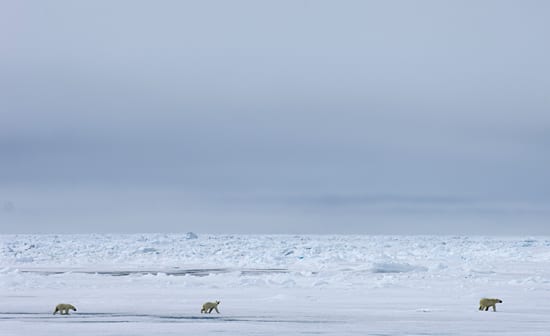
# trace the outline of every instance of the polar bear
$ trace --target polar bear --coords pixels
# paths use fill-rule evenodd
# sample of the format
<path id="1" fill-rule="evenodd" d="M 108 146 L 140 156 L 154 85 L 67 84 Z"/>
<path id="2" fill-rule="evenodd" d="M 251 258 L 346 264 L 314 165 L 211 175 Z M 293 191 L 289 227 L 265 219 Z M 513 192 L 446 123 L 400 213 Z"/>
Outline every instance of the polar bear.
<path id="1" fill-rule="evenodd" d="M 491 306 L 496 313 L 496 303 L 502 303 L 503 301 L 499 299 L 495 298 L 481 298 L 479 302 L 479 310 L 483 310 L 487 311 L 489 308 Z"/>
<path id="2" fill-rule="evenodd" d="M 77 310 L 73 305 L 69 304 L 65 304 L 61 303 L 56 306 L 54 312 L 53 311 L 54 316 L 57 312 L 60 312 L 61 315 L 69 315 L 69 312 L 70 310 L 77 311 Z"/>
<path id="3" fill-rule="evenodd" d="M 209 314 L 214 310 L 218 313 L 220 313 L 217 307 L 220 303 L 220 301 L 216 301 L 214 302 L 207 302 L 202 305 L 201 314 L 203 313 L 207 313 Z"/>

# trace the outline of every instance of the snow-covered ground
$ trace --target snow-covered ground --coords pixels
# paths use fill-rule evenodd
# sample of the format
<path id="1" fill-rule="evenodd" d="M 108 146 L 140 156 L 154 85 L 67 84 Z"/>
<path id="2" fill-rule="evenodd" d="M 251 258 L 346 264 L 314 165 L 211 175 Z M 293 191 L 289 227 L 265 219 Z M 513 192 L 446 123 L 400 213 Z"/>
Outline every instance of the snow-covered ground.
<path id="1" fill-rule="evenodd" d="M 347 335 L 550 335 L 550 237 L 354 236 L 198 235 L 198 239 L 182 234 L 141 234 L 137 235 L 0 235 L 0 335 L 49 335 L 67 332 L 77 335 L 178 335 L 199 333 L 229 335 Z M 495 313 L 477 311 L 480 297 L 497 297 L 503 300 Z M 79 309 L 70 316 L 51 315 L 55 305 L 62 302 L 71 303 Z M 220 300 L 220 314 L 200 315 L 202 302 Z"/>

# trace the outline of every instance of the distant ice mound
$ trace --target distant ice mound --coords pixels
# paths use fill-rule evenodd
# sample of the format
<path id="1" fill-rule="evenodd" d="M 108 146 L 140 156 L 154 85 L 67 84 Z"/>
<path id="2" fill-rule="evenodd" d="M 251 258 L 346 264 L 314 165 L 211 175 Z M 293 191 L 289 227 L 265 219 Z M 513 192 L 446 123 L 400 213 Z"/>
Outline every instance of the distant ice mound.
<path id="1" fill-rule="evenodd" d="M 142 247 L 138 249 L 137 252 L 142 253 L 150 253 L 159 254 L 158 250 L 154 248 L 150 247 Z"/>
<path id="2" fill-rule="evenodd" d="M 400 273 L 413 272 L 418 271 L 423 272 L 429 270 L 425 267 L 421 266 L 416 266 L 405 263 L 381 262 L 383 263 L 374 263 L 371 269 L 372 273 Z"/>
<path id="3" fill-rule="evenodd" d="M 34 262 L 34 258 L 30 257 L 19 257 L 21 258 L 16 258 L 15 261 L 19 263 L 30 263 Z"/>
<path id="4" fill-rule="evenodd" d="M 192 239 L 197 239 L 198 237 L 198 235 L 193 232 L 188 232 L 185 234 L 185 238 L 189 240 Z"/>

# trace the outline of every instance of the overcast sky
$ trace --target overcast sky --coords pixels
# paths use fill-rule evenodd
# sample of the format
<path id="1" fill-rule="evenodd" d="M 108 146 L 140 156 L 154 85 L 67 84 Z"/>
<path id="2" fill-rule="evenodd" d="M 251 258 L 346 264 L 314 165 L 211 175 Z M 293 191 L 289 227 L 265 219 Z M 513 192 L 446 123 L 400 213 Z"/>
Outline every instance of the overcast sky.
<path id="1" fill-rule="evenodd" d="M 470 234 L 550 234 L 550 18 L 550 1 L 99 1 L 89 1 L 0 1 L 0 233 L 131 232 L 273 233 Z"/>

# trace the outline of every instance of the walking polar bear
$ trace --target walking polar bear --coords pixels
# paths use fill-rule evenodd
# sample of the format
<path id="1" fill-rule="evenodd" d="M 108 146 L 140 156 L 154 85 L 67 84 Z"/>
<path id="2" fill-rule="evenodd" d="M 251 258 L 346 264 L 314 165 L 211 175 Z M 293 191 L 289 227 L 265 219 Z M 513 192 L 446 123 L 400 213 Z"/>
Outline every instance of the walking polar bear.
<path id="1" fill-rule="evenodd" d="M 77 310 L 73 305 L 69 304 L 58 304 L 55 308 L 54 313 L 53 311 L 54 316 L 57 312 L 60 312 L 61 315 L 69 315 L 69 312 L 70 310 L 77 311 Z"/>
<path id="2" fill-rule="evenodd" d="M 216 301 L 214 302 L 207 302 L 202 305 L 201 314 L 203 313 L 207 313 L 209 314 L 214 310 L 218 313 L 220 313 L 217 307 L 220 303 L 220 301 Z"/>
<path id="3" fill-rule="evenodd" d="M 502 303 L 503 301 L 499 299 L 495 298 L 481 298 L 479 304 L 479 310 L 483 310 L 487 311 L 489 308 L 491 306 L 496 313 L 496 304 L 498 303 Z"/>

